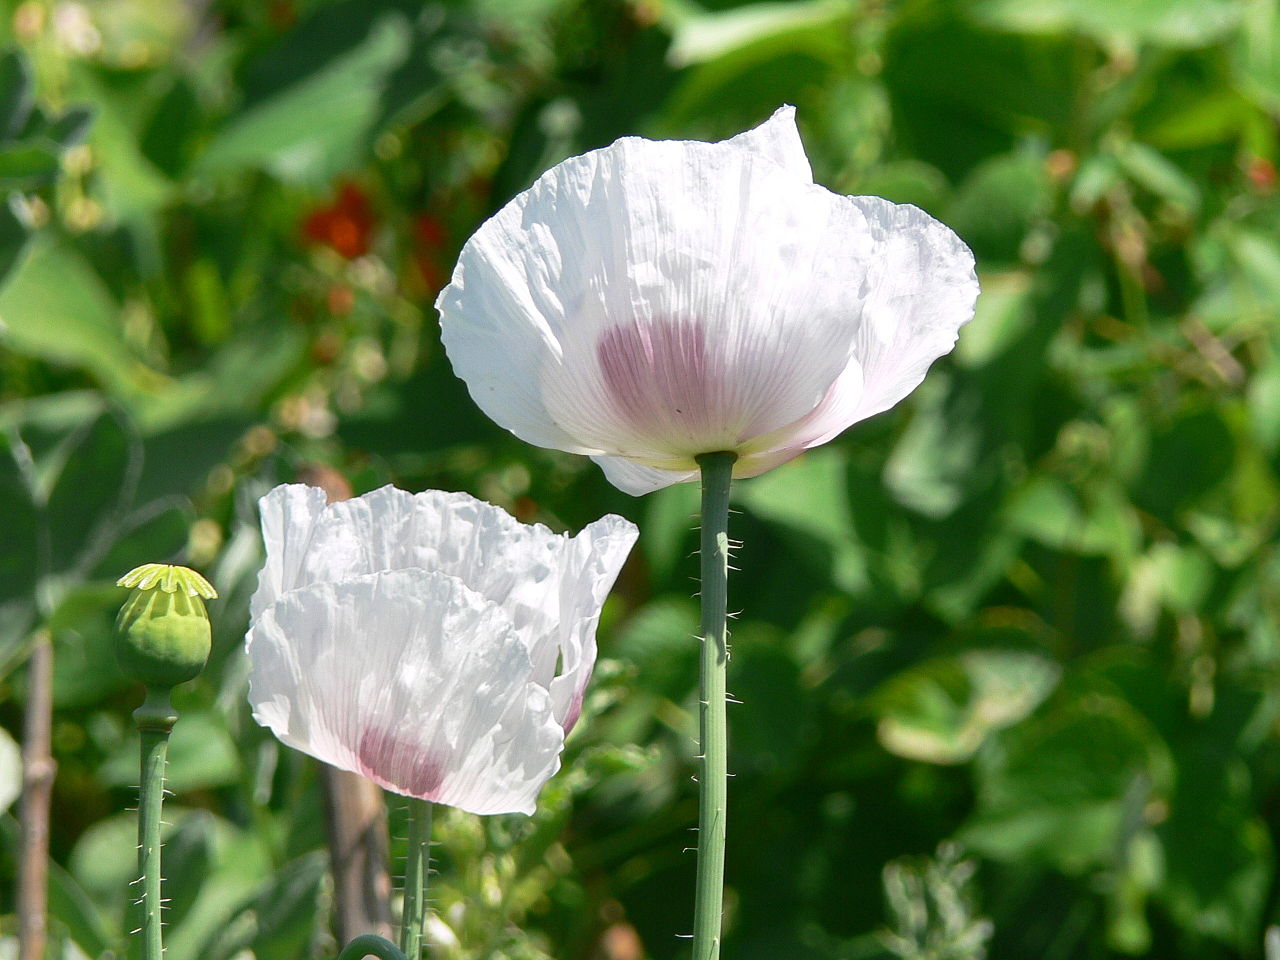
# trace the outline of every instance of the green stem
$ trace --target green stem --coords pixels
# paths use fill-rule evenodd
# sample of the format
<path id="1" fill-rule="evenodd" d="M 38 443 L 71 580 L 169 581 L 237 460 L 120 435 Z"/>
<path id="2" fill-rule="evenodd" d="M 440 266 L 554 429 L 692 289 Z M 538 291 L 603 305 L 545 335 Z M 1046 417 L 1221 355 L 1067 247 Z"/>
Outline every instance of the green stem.
<path id="1" fill-rule="evenodd" d="M 161 843 L 160 828 L 166 758 L 169 735 L 178 718 L 170 703 L 168 689 L 148 687 L 144 702 L 133 715 L 141 735 L 141 776 L 139 792 L 138 847 L 142 914 L 143 960 L 162 960 L 163 948 L 162 944 Z"/>
<path id="2" fill-rule="evenodd" d="M 404 901 L 401 927 L 400 948 L 409 960 L 418 960 L 421 954 L 423 925 L 426 908 L 426 898 L 430 860 L 430 843 L 432 816 L 432 802 L 416 798 L 409 798 L 408 837 L 404 886 Z"/>
<path id="3" fill-rule="evenodd" d="M 366 934 L 357 937 L 350 941 L 338 956 L 338 960 L 361 960 L 368 956 L 373 956 L 383 960 L 407 960 L 404 953 L 388 940 L 376 935 Z"/>
<path id="4" fill-rule="evenodd" d="M 720 955 L 727 797 L 727 747 L 726 680 L 728 656 L 727 618 L 728 540 L 728 502 L 735 453 L 717 452 L 698 456 L 702 479 L 701 582 L 700 764 L 698 780 L 700 797 L 693 947 L 693 960 L 716 960 Z"/>

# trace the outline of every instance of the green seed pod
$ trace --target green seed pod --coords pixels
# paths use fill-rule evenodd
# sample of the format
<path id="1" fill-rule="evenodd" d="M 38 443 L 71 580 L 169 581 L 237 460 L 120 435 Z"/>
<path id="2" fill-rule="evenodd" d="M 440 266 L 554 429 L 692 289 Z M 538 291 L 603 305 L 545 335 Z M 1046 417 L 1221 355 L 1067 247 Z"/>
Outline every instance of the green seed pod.
<path id="1" fill-rule="evenodd" d="M 206 662 L 211 648 L 211 628 L 203 600 L 217 597 L 216 591 L 201 575 L 185 567 L 160 564 L 146 564 L 135 569 L 117 581 L 117 585 L 134 588 L 117 617 L 116 655 L 123 673 L 149 686 L 166 689 L 198 676 Z"/>

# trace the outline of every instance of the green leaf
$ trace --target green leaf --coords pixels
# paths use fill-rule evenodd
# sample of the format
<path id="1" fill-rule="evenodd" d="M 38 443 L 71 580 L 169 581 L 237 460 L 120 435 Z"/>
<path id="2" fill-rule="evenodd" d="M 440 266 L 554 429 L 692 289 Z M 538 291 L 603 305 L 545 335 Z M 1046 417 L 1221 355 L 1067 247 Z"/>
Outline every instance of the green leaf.
<path id="1" fill-rule="evenodd" d="M 733 10 L 689 14 L 672 5 L 669 21 L 673 29 L 673 44 L 668 55 L 669 62 L 686 68 L 664 111 L 666 123 L 686 130 L 693 124 L 725 137 L 765 119 L 782 102 L 803 103 L 832 83 L 851 52 L 846 33 L 853 6 L 846 0 L 802 0 L 789 3 L 754 3 Z"/>
<path id="2" fill-rule="evenodd" d="M 63 598 L 49 619 L 48 625 L 54 636 L 55 646 L 53 695 L 55 708 L 60 710 L 90 707 L 127 687 L 129 683 L 119 669 L 114 652 L 114 618 L 129 593 L 110 582 L 100 582 L 75 588 Z"/>
<path id="3" fill-rule="evenodd" d="M 1179 755 L 1179 786 L 1173 798 L 1169 819 L 1157 828 L 1164 852 L 1167 880 L 1156 893 L 1179 924 L 1244 951 L 1251 949 L 1270 887 L 1275 856 L 1267 828 L 1253 810 L 1247 769 L 1239 757 L 1215 759 L 1186 752 Z"/>
<path id="4" fill-rule="evenodd" d="M 211 942 L 239 907 L 271 873 L 259 837 L 203 810 L 191 810 L 170 801 L 165 804 L 163 829 L 166 896 L 173 900 L 182 923 L 166 929 L 166 951 L 195 958 L 206 943 Z M 78 839 L 70 857 L 71 873 L 100 909 L 117 925 L 124 924 L 130 882 L 136 879 L 137 822 L 135 813 L 123 813 L 94 822 Z M 137 777 L 135 756 L 134 782 Z"/>
<path id="5" fill-rule="evenodd" d="M 1151 548 L 1148 557 L 1153 569 L 1152 573 L 1157 583 L 1166 608 L 1177 615 L 1195 614 L 1199 612 L 1214 582 L 1215 569 L 1207 554 L 1195 547 L 1183 547 L 1170 543 L 1157 543 Z"/>
<path id="6" fill-rule="evenodd" d="M 12 195 L 0 202 L 0 289 L 2 289 L 6 279 L 26 251 L 31 235 L 23 218 L 19 216 L 17 208 L 18 199 L 16 195 Z M 0 318 L 0 341 L 4 335 L 4 321 Z"/>
<path id="7" fill-rule="evenodd" d="M 981 425 L 969 410 L 955 409 L 952 403 L 952 381 L 945 375 L 935 371 L 916 392 L 915 407 L 910 422 L 894 447 L 885 466 L 884 482 L 899 503 L 935 520 L 947 517 L 957 509 L 980 478 L 979 461 L 983 440 Z"/>
<path id="8" fill-rule="evenodd" d="M 35 244 L 0 292 L 0 343 L 9 349 L 53 362 L 83 366 L 112 388 L 128 396 L 157 378 L 139 362 L 123 338 L 118 305 L 99 276 L 72 246 L 45 239 Z"/>
<path id="9" fill-rule="evenodd" d="M 319 69 L 236 115 L 216 134 L 196 163 L 196 172 L 206 176 L 219 176 L 259 167 L 286 181 L 322 185 L 357 162 L 368 147 L 367 136 L 376 119 L 381 91 L 386 78 L 404 59 L 409 47 L 409 25 L 400 14 L 383 14 L 373 21 L 365 38 L 352 49 L 324 63 Z"/>
<path id="10" fill-rule="evenodd" d="M 1280 449 L 1280 360 L 1273 359 L 1252 376 L 1247 386 L 1249 424 L 1252 435 L 1264 453 L 1273 457 Z"/>
<path id="11" fill-rule="evenodd" d="M 7 433 L 0 427 L 0 501 L 4 506 L 4 549 L 0 551 L 0 603 L 33 595 L 39 572 L 45 560 L 45 549 L 40 540 L 40 517 L 31 486 L 31 453 L 16 432 Z"/>
<path id="12" fill-rule="evenodd" d="M 1119 41 L 1131 44 L 1146 41 L 1173 47 L 1199 47 L 1209 45 L 1231 31 L 1241 19 L 1242 5 L 1232 0 L 1127 0 L 1117 3 L 1106 0 L 979 0 L 970 6 L 974 18 L 996 28 L 1032 34 L 1055 35 L 1078 32 L 1093 36 L 1105 42 Z"/>
<path id="13" fill-rule="evenodd" d="M 990 755 L 980 755 L 977 809 L 957 839 L 983 855 L 1007 862 L 1042 863 L 1069 874 L 1084 873 L 1110 864 L 1121 848 L 1120 843 L 1154 793 L 1165 788 L 1172 774 L 1167 750 L 1147 721 L 1122 700 L 1092 694 L 1075 698 L 1006 732 Z"/>
<path id="14" fill-rule="evenodd" d="M 1120 167 L 1133 181 L 1188 217 L 1196 216 L 1201 205 L 1200 189 L 1195 180 L 1159 152 L 1141 143 L 1130 141 L 1117 149 L 1116 156 Z"/>
<path id="15" fill-rule="evenodd" d="M 48 909 L 51 920 L 65 928 L 66 933 L 85 955 L 91 957 L 116 956 L 122 948 L 120 942 L 109 930 L 101 913 L 86 892 L 67 871 L 56 862 L 49 862 L 49 894 Z"/>
<path id="16" fill-rule="evenodd" d="M 845 456 L 839 448 L 828 447 L 808 452 L 790 464 L 735 487 L 733 496 L 735 502 L 743 505 L 755 515 L 817 541 L 830 549 L 832 581 L 842 589 L 855 593 L 868 584 L 868 560 L 855 532 L 848 497 L 848 482 Z"/>
<path id="17" fill-rule="evenodd" d="M 274 958 L 299 957 L 306 955 L 318 929 L 327 918 L 321 908 L 329 867 L 327 853 L 315 850 L 279 868 L 252 898 L 198 954 L 198 960 L 229 960 L 249 950 L 254 957 Z"/>
<path id="18" fill-rule="evenodd" d="M 1206 408 L 1188 412 L 1154 434 L 1145 470 L 1133 492 L 1134 504 L 1170 523 L 1177 514 L 1210 492 L 1228 477 L 1233 463 L 1235 442 L 1230 430 L 1216 409 Z"/>
<path id="19" fill-rule="evenodd" d="M 171 737 L 166 774 L 168 787 L 176 793 L 196 789 L 222 786 L 236 782 L 240 772 L 240 759 L 223 718 L 210 711 L 195 710 L 182 713 Z M 139 740 L 135 734 L 101 765 L 99 773 L 105 782 L 120 786 L 128 786 L 137 783 Z"/>
<path id="20" fill-rule="evenodd" d="M 118 413 L 108 411 L 86 423 L 68 437 L 63 462 L 46 504 L 45 517 L 49 534 L 51 572 L 60 573 L 75 572 L 83 577 L 115 542 L 118 529 L 134 497 L 142 458 L 142 444 L 131 423 Z"/>
<path id="21" fill-rule="evenodd" d="M 1106 485 L 1085 491 L 1085 496 L 1073 490 L 1059 477 L 1047 473 L 1032 477 L 1010 496 L 1005 509 L 1005 517 L 1009 529 L 1053 549 L 1085 555 L 1111 554 L 1123 557 L 1131 555 L 1140 540 L 1140 527 L 1132 507 L 1120 491 Z"/>
<path id="22" fill-rule="evenodd" d="M 698 654 L 698 610 L 691 601 L 664 598 L 647 604 L 631 616 L 615 636 L 610 654 L 622 658 L 639 668 L 637 681 L 640 686 L 660 692 L 673 699 L 681 699 L 696 679 Z"/>
<path id="23" fill-rule="evenodd" d="M 668 55 L 671 62 L 680 67 L 710 61 L 759 43 L 778 46 L 797 42 L 790 34 L 830 36 L 850 16 L 852 4 L 848 0 L 799 0 L 799 2 L 756 2 L 734 9 L 705 13 L 683 12 L 678 4 L 671 5 L 668 21 L 672 29 L 672 44 Z"/>
<path id="24" fill-rule="evenodd" d="M 256 421 L 247 415 L 229 415 L 215 418 L 186 419 L 178 425 L 148 433 L 143 439 L 145 462 L 138 489 L 138 503 L 145 504 L 160 498 L 191 494 L 218 464 L 224 462 L 234 446 Z"/>
<path id="25" fill-rule="evenodd" d="M 193 852 L 199 854 L 187 874 L 191 879 L 186 885 L 189 907 L 181 922 L 167 932 L 166 949 L 176 956 L 203 958 L 205 947 L 219 938 L 234 921 L 241 907 L 274 871 L 264 855 L 261 838 L 250 832 L 228 829 L 212 816 L 203 813 L 191 818 L 204 834 L 194 839 Z"/>
<path id="26" fill-rule="evenodd" d="M 1245 5 L 1242 27 L 1232 47 L 1234 71 L 1243 89 L 1266 109 L 1273 112 L 1280 109 L 1280 9 L 1273 3 L 1253 3 Z"/>
<path id="27" fill-rule="evenodd" d="M 961 14 L 964 4 L 912 4 L 892 20 L 883 50 L 883 79 L 892 103 L 895 143 L 914 158 L 928 162 L 957 183 L 987 158 L 1013 151 L 1030 130 L 1060 131 L 1065 139 L 1077 122 L 1073 106 L 1079 81 L 1076 71 L 1078 51 L 1069 38 L 1058 36 L 1024 37 L 981 30 Z"/>
<path id="28" fill-rule="evenodd" d="M 69 64 L 68 95 L 77 101 L 93 104 L 93 123 L 86 131 L 93 153 L 100 186 L 99 196 L 109 214 L 137 225 L 170 202 L 176 192 L 176 184 L 158 170 L 141 152 L 135 130 L 139 105 L 137 88 L 113 86 L 111 73 L 100 71 L 86 61 L 73 61 Z"/>
<path id="29" fill-rule="evenodd" d="M 132 569 L 140 558 L 150 558 L 147 562 L 162 562 L 177 559 L 187 545 L 193 517 L 190 502 L 184 497 L 175 496 L 161 500 L 154 500 L 122 518 L 114 531 L 114 541 L 88 571 L 88 576 L 106 578 L 113 581 L 124 571 Z"/>
<path id="30" fill-rule="evenodd" d="M 89 133 L 94 116 L 93 110 L 86 107 L 74 107 L 69 109 L 56 119 L 48 123 L 41 135 L 55 144 L 62 150 L 78 145 L 86 139 Z"/>
<path id="31" fill-rule="evenodd" d="M 889 679 L 872 695 L 871 708 L 878 718 L 877 735 L 884 748 L 900 756 L 929 763 L 952 764 L 968 761 L 991 733 L 1022 721 L 1051 693 L 1060 676 L 1059 666 L 1034 653 L 1011 650 L 972 650 L 954 657 L 931 659 Z"/>
<path id="32" fill-rule="evenodd" d="M 943 219 L 972 247 L 980 262 L 1017 262 L 1020 258 L 1021 246 L 1035 222 L 1047 213 L 1052 199 L 1052 190 L 1042 157 L 1031 151 L 1024 150 L 987 159 L 977 166 L 959 186 Z"/>
<path id="33" fill-rule="evenodd" d="M 1034 320 L 1032 309 L 1032 280 L 1028 273 L 1021 271 L 1012 271 L 1004 273 L 983 274 L 981 281 L 982 295 L 978 298 L 974 317 L 963 329 L 955 350 L 956 361 L 967 367 L 980 367 L 997 359 L 1026 333 Z"/>
<path id="34" fill-rule="evenodd" d="M 669 578 L 683 555 L 687 554 L 696 523 L 699 507 L 699 494 L 697 484 L 673 484 L 646 497 L 645 521 L 640 527 L 640 547 L 649 561 L 655 580 L 662 582 Z"/>
<path id="35" fill-rule="evenodd" d="M 48 146 L 20 144 L 0 148 L 0 189 L 7 191 L 28 189 L 52 182 L 57 177 L 59 162 L 56 151 Z"/>
<path id="36" fill-rule="evenodd" d="M 731 750 L 736 759 L 735 768 L 745 773 L 749 771 L 775 776 L 792 774 L 803 756 L 803 748 L 811 732 L 809 726 L 812 702 L 802 683 L 800 669 L 794 659 L 778 645 L 777 638 L 767 630 L 744 628 L 733 636 L 733 654 L 728 683 L 734 700 L 746 705 L 732 717 Z"/>
<path id="37" fill-rule="evenodd" d="M 944 200 L 949 190 L 946 179 L 939 170 L 929 164 L 915 160 L 897 160 L 877 165 L 854 183 L 850 192 L 863 195 L 878 196 L 896 203 L 910 203 L 927 210 L 942 209 Z"/>
<path id="38" fill-rule="evenodd" d="M 35 88 L 30 66 L 25 56 L 18 51 L 12 50 L 0 55 L 0 142 L 16 140 L 25 129 L 34 106 Z"/>

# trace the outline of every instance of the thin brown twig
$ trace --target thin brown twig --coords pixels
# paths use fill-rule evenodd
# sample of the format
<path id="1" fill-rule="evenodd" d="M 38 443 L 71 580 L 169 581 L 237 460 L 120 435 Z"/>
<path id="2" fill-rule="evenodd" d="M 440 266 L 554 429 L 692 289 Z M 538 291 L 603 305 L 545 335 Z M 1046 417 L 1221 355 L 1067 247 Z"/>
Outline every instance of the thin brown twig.
<path id="1" fill-rule="evenodd" d="M 392 933 L 390 903 L 391 883 L 387 867 L 388 854 L 385 806 L 380 787 L 361 776 L 322 764 L 321 769 L 334 890 L 337 935 L 339 942 L 346 942 L 362 934 L 374 934 L 390 939 Z"/>
<path id="2" fill-rule="evenodd" d="M 41 630 L 35 638 L 28 664 L 28 685 L 22 749 L 23 771 L 23 788 L 21 812 L 21 841 L 18 869 L 19 960 L 44 960 L 47 935 L 47 894 L 50 805 L 56 766 L 51 754 L 53 652 L 51 636 L 47 630 Z"/>

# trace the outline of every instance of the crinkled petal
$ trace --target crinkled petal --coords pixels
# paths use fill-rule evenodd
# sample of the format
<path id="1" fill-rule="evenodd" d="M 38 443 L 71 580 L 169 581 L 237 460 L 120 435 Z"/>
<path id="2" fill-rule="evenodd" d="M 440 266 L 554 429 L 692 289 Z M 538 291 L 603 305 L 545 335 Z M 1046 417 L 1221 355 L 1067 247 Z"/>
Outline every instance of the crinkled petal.
<path id="1" fill-rule="evenodd" d="M 549 693 L 531 680 L 530 654 L 503 610 L 457 580 L 439 572 L 405 569 L 310 585 L 284 594 L 265 610 L 249 631 L 250 696 L 254 717 L 286 743 L 334 766 L 360 773 L 391 790 L 478 813 L 533 812 L 537 792 L 558 769 L 564 731 L 552 712 Z"/>
<path id="2" fill-rule="evenodd" d="M 736 448 L 802 418 L 820 402 L 852 354 L 854 325 L 874 236 L 861 211 L 796 171 L 797 137 L 755 132 L 719 144 L 629 139 L 559 164 L 484 225 L 463 250 L 452 282 L 439 299 L 445 345 L 456 370 L 487 414 L 529 442 L 592 455 L 627 457 L 645 466 L 688 473 L 697 453 Z M 793 119 L 785 113 L 770 123 L 794 132 Z"/>
<path id="3" fill-rule="evenodd" d="M 603 605 L 638 536 L 636 525 L 616 515 L 609 515 L 585 527 L 577 536 L 566 541 L 561 555 L 558 606 L 560 628 L 553 644 L 547 635 L 533 652 L 535 682 L 544 684 L 550 691 L 553 711 L 567 732 L 578 720 L 585 691 L 597 656 L 596 632 Z"/>
<path id="4" fill-rule="evenodd" d="M 311 550 L 311 538 L 315 522 L 324 511 L 328 499 L 321 489 L 300 484 L 280 485 L 259 500 L 261 526 L 267 559 L 259 574 L 258 585 L 250 604 L 251 619 L 255 620 L 284 593 L 299 585 L 302 569 Z"/>
<path id="5" fill-rule="evenodd" d="M 416 495 L 388 486 L 363 496 L 323 506 L 298 533 L 307 543 L 306 555 L 295 559 L 279 582 L 285 591 L 315 583 L 338 582 L 379 571 L 412 568 L 434 570 L 458 578 L 471 589 L 505 609 L 533 661 L 533 679 L 551 692 L 557 719 L 571 727 L 570 716 L 595 663 L 595 631 L 601 607 L 638 534 L 634 524 L 612 515 L 587 526 L 576 538 L 554 533 L 542 525 L 521 523 L 501 509 L 463 493 L 428 491 Z M 281 504 L 296 504 L 303 496 L 295 486 L 276 488 L 262 500 L 264 518 L 282 513 Z"/>
<path id="6" fill-rule="evenodd" d="M 796 177 L 812 182 L 812 170 L 803 146 L 795 120 L 796 108 L 789 103 L 778 108 L 767 121 L 752 129 L 732 137 L 726 142 L 761 155 L 784 167 Z"/>
<path id="7" fill-rule="evenodd" d="M 784 439 L 779 449 L 799 451 L 827 442 L 853 424 L 892 407 L 920 385 L 933 361 L 953 350 L 960 328 L 972 318 L 979 290 L 973 254 L 953 231 L 913 205 L 897 205 L 877 197 L 848 197 L 848 202 L 858 207 L 874 230 L 876 251 L 868 273 L 865 297 L 857 323 L 854 355 L 819 406 L 799 422 L 779 432 Z"/>

